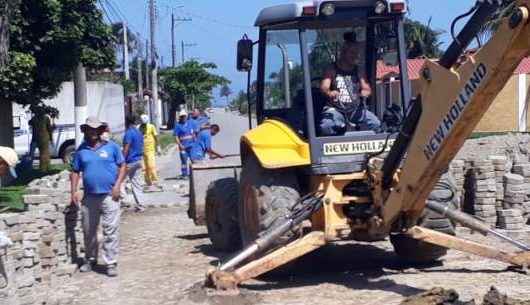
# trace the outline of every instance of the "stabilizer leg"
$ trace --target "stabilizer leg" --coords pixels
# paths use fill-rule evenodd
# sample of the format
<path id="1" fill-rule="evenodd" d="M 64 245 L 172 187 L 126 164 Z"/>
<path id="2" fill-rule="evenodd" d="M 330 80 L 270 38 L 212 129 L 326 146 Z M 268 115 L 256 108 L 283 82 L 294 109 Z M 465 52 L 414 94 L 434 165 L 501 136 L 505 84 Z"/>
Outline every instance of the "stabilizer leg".
<path id="1" fill-rule="evenodd" d="M 256 277 L 281 266 L 321 247 L 326 244 L 323 231 L 313 232 L 282 247 L 270 253 L 239 268 L 232 272 L 227 272 L 215 270 L 211 271 L 207 276 L 218 290 L 229 290 L 236 289 L 238 284 Z"/>
<path id="2" fill-rule="evenodd" d="M 500 261 L 526 269 L 530 263 L 530 251 L 511 253 L 488 246 L 483 245 L 475 242 L 462 239 L 457 237 L 421 227 L 416 226 L 405 232 L 409 237 L 429 243 L 451 249 L 453 249 L 472 254 Z"/>

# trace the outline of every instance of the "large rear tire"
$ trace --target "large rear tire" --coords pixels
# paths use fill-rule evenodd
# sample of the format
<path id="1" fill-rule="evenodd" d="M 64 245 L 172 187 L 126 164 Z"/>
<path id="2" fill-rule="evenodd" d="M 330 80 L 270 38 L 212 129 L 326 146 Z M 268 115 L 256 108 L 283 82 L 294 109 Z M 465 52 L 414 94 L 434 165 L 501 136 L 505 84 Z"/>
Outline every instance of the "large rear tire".
<path id="1" fill-rule="evenodd" d="M 239 202 L 239 182 L 234 178 L 224 178 L 213 182 L 209 185 L 206 196 L 205 205 L 206 222 L 207 226 L 208 234 L 214 248 L 220 251 L 231 252 L 241 248 L 241 242 L 238 218 L 238 213 L 237 206 Z"/>
<path id="2" fill-rule="evenodd" d="M 270 170 L 262 168 L 255 156 L 251 155 L 243 159 L 243 166 L 241 174 L 241 195 L 239 207 L 239 217 L 242 243 L 245 247 L 283 222 L 289 214 L 293 206 L 300 197 L 298 181 L 294 171 L 287 169 L 282 169 Z M 282 244 L 295 237 L 296 233 L 292 232 L 283 239 L 278 241 L 278 244 Z"/>
<path id="3" fill-rule="evenodd" d="M 397 255 L 407 262 L 414 263 L 430 263 L 435 261 L 446 255 L 448 249 L 425 242 L 413 239 L 403 234 L 391 234 L 390 240 Z M 458 198 L 456 198 L 456 192 L 457 188 L 454 179 L 450 174 L 446 173 L 442 177 L 439 182 L 429 196 L 428 201 L 434 201 L 448 206 L 452 209 L 458 209 Z M 441 232 L 447 234 L 452 235 L 456 234 L 454 223 L 446 217 L 427 209 L 426 208 L 418 223 L 419 226 Z"/>

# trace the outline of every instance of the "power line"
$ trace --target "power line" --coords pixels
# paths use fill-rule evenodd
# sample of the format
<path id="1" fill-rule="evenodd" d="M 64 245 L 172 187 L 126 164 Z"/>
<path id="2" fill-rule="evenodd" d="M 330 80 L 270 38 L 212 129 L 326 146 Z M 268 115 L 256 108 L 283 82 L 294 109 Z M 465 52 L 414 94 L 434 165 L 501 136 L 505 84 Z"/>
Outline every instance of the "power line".
<path id="1" fill-rule="evenodd" d="M 201 15 L 193 12 L 187 11 L 188 14 L 199 19 L 213 23 L 229 27 L 241 29 L 254 29 L 254 27 L 252 26 L 240 25 L 226 22 L 213 18 Z"/>
<path id="2" fill-rule="evenodd" d="M 123 14 L 118 5 L 113 2 L 113 0 L 106 0 L 114 9 L 120 17 L 123 20 L 127 20 L 126 16 Z"/>
<path id="3" fill-rule="evenodd" d="M 112 24 L 113 23 L 108 12 L 102 2 L 98 2 L 100 8 L 110 24 Z"/>

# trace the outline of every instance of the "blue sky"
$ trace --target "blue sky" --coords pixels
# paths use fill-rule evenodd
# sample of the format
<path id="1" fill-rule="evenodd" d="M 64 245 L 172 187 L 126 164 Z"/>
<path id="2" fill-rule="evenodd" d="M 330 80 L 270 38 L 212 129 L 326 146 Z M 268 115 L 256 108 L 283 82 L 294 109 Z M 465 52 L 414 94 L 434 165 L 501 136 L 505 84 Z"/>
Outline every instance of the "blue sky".
<path id="1" fill-rule="evenodd" d="M 177 17 L 191 18 L 192 21 L 178 23 L 176 28 L 177 56 L 179 63 L 181 56 L 180 40 L 198 45 L 186 49 L 186 58 L 193 57 L 201 61 L 214 62 L 220 67 L 216 72 L 231 80 L 233 92 L 245 88 L 246 76 L 235 69 L 235 46 L 237 41 L 244 33 L 248 33 L 251 38 L 257 38 L 256 29 L 252 26 L 256 16 L 261 8 L 273 5 L 294 2 L 289 0 L 264 0 L 260 1 L 252 0 L 197 0 L 189 1 L 157 0 L 157 4 L 159 13 L 157 39 L 159 53 L 163 58 L 163 65 L 171 65 L 171 38 L 170 33 L 171 15 L 172 9 Z M 421 21 L 426 23 L 432 17 L 432 28 L 448 32 L 452 20 L 458 15 L 464 12 L 474 4 L 475 0 L 446 0 L 442 1 L 426 0 L 410 0 L 410 18 Z M 147 0 L 102 0 L 103 3 L 110 3 L 115 9 L 108 8 L 110 17 L 115 20 L 120 13 L 124 15 L 133 30 L 140 33 L 143 39 L 148 38 L 149 28 L 149 22 L 147 12 Z M 447 33 L 443 37 L 443 42 L 448 42 L 450 38 Z M 213 98 L 219 99 L 216 91 Z"/>

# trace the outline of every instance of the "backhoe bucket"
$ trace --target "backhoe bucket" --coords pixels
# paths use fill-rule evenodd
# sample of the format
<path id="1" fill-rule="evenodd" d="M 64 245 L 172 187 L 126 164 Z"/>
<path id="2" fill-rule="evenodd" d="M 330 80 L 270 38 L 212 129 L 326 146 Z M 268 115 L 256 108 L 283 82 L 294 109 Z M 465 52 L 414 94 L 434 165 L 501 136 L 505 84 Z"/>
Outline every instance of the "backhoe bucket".
<path id="1" fill-rule="evenodd" d="M 221 159 L 209 160 L 198 163 L 192 164 L 191 168 L 190 189 L 190 197 L 188 213 L 189 218 L 193 220 L 196 225 L 206 225 L 205 212 L 205 203 L 208 186 L 215 181 L 226 178 L 234 178 L 239 180 L 241 169 L 241 162 L 239 156 L 231 156 Z"/>

